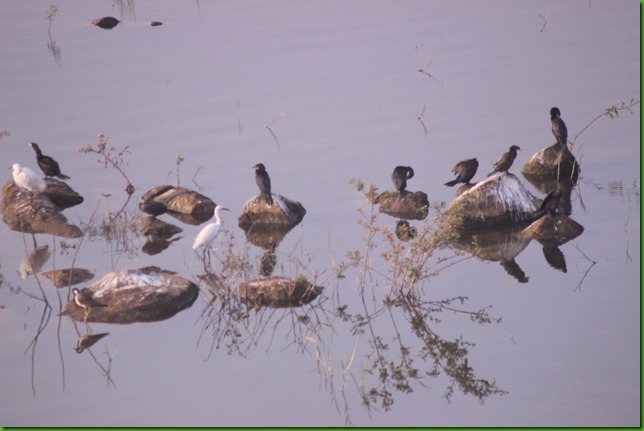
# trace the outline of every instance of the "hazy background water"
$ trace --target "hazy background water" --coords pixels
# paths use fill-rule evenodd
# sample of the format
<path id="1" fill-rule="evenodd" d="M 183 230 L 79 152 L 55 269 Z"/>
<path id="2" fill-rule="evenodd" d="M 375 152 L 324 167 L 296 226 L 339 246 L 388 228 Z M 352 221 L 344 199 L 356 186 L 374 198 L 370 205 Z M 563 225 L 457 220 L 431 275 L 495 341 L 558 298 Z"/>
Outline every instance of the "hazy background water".
<path id="1" fill-rule="evenodd" d="M 552 106 L 560 107 L 571 137 L 616 101 L 640 97 L 639 3 L 635 1 L 347 1 L 193 2 L 136 0 L 130 2 L 4 1 L 0 11 L 0 129 L 10 133 L 0 141 L 6 181 L 13 162 L 37 168 L 28 142 L 36 142 L 57 161 L 86 202 L 64 212 L 76 224 L 117 211 L 127 199 L 123 178 L 75 149 L 95 141 L 101 131 L 117 149 L 128 147 L 126 173 L 138 190 L 128 207 L 135 214 L 136 199 L 152 186 L 176 182 L 176 157 L 181 154 L 180 184 L 196 189 L 232 210 L 225 217 L 227 228 L 243 242 L 236 220 L 245 201 L 257 193 L 251 166 L 263 161 L 272 177 L 273 191 L 303 203 L 308 214 L 280 245 L 277 274 L 294 277 L 289 255 L 307 262 L 306 270 L 326 286 L 327 308 L 344 304 L 351 313 L 362 312 L 354 269 L 336 283 L 331 268 L 351 250 L 365 248 L 356 210 L 368 204 L 347 182 L 353 177 L 389 190 L 394 165 L 412 165 L 417 172 L 408 189 L 425 191 L 433 201 L 450 203 L 455 190 L 443 186 L 455 161 L 477 156 L 482 179 L 498 156 L 514 143 L 523 148 L 512 170 L 516 173 L 532 154 L 553 142 L 548 112 Z M 557 272 L 545 264 L 540 246 L 534 241 L 516 260 L 531 280 L 521 285 L 496 263 L 466 258 L 423 285 L 424 294 L 434 299 L 466 295 L 468 310 L 491 305 L 490 315 L 503 319 L 500 324 L 478 325 L 463 316 L 445 315 L 431 327 L 445 339 L 460 337 L 475 344 L 467 356 L 478 377 L 495 381 L 508 394 L 486 398 L 484 405 L 457 389 L 449 403 L 444 397 L 447 378 L 425 379 L 408 394 L 394 391 L 391 410 L 363 408 L 358 388 L 374 379 L 360 371 L 367 364 L 368 337 L 351 335 L 349 326 L 334 318 L 324 334 L 333 379 L 320 372 L 313 340 L 302 353 L 290 341 L 287 325 L 267 313 L 267 331 L 245 357 L 218 349 L 209 357 L 207 341 L 198 345 L 204 301 L 164 322 L 123 326 L 91 324 L 94 333 L 111 332 L 91 350 L 102 365 L 107 364 L 106 346 L 113 357 L 110 386 L 91 355 L 73 353 L 78 336 L 70 319 L 53 317 L 32 351 L 29 347 L 41 322 L 42 304 L 15 289 L 39 295 L 35 278 L 21 279 L 17 271 L 31 240 L 0 225 L 0 347 L 0 420 L 3 425 L 343 425 L 347 419 L 354 425 L 489 425 L 636 426 L 640 424 L 640 109 L 636 106 L 632 115 L 623 111 L 617 119 L 602 118 L 580 136 L 573 153 L 581 160 L 582 176 L 573 195 L 573 218 L 586 228 L 582 236 L 563 246 L 569 272 Z M 135 238 L 135 254 L 122 253 L 104 239 L 86 240 L 74 264 L 102 274 L 153 264 L 192 279 L 202 268 L 189 246 L 200 227 L 183 225 L 183 237 L 158 256 L 139 252 L 144 238 Z M 61 252 L 61 240 L 39 234 L 39 244 L 49 244 L 53 255 L 42 270 L 71 266 L 73 252 Z M 107 15 L 123 20 L 109 32 L 88 24 L 88 20 Z M 58 307 L 54 286 L 39 276 L 56 314 Z M 395 335 L 390 319 L 377 322 L 387 341 Z M 48 36 L 46 15 L 52 2 L 59 8 Z M 356 348 L 356 358 L 347 374 L 341 372 Z M 430 76 L 417 72 L 431 60 Z M 265 126 L 272 121 L 276 140 Z"/>

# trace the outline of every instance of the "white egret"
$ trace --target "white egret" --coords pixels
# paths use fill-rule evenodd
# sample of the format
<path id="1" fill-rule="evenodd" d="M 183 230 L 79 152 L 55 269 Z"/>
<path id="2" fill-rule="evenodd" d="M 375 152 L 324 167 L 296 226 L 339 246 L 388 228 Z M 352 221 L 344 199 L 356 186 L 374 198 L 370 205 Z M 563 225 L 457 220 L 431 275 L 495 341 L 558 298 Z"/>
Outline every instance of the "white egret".
<path id="1" fill-rule="evenodd" d="M 46 184 L 44 180 L 38 176 L 36 172 L 26 167 L 22 167 L 16 163 L 12 167 L 12 172 L 14 181 L 16 185 L 23 189 L 33 192 L 41 192 L 46 188 Z"/>
<path id="2" fill-rule="evenodd" d="M 226 208 L 224 208 L 218 205 L 215 206 L 214 215 L 216 221 L 205 226 L 197 236 L 193 245 L 193 250 L 196 250 L 200 247 L 204 246 L 204 257 L 205 259 L 205 254 L 210 245 L 213 244 L 219 233 L 221 231 L 222 219 L 220 215 L 220 210 L 229 210 Z"/>

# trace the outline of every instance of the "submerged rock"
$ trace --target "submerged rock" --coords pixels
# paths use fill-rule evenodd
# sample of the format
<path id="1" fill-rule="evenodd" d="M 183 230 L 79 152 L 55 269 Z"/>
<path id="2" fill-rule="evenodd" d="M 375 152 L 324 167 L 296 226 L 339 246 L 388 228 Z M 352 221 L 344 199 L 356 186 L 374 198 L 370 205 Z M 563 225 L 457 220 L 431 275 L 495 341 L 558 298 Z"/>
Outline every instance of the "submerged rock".
<path id="1" fill-rule="evenodd" d="M 525 164 L 522 169 L 522 173 L 527 176 L 528 175 L 554 178 L 565 179 L 572 179 L 576 180 L 580 172 L 580 168 L 573 154 L 565 146 L 562 151 L 559 144 L 554 144 L 535 153 Z"/>
<path id="2" fill-rule="evenodd" d="M 141 232 L 152 239 L 169 239 L 176 234 L 182 232 L 181 228 L 175 225 L 163 221 L 151 216 L 148 216 L 141 219 Z"/>
<path id="3" fill-rule="evenodd" d="M 304 207 L 298 202 L 290 200 L 280 195 L 272 194 L 274 205 L 269 205 L 260 193 L 245 203 L 242 213 L 238 219 L 239 227 L 247 231 L 251 226 L 262 225 L 279 225 L 292 227 L 300 223 L 306 213 Z"/>
<path id="4" fill-rule="evenodd" d="M 545 246 L 552 247 L 561 245 L 577 237 L 582 234 L 584 230 L 583 226 L 570 218 L 559 214 L 554 215 L 546 214 L 534 222 L 522 231 L 528 237 L 536 240 Z"/>
<path id="5" fill-rule="evenodd" d="M 154 188 L 145 193 L 142 197 L 143 202 L 154 201 L 159 202 L 165 205 L 170 212 L 168 214 L 187 223 L 198 225 L 212 218 L 216 204 L 209 198 L 195 191 L 181 187 L 176 187 L 169 185 L 162 185 Z M 190 217 L 181 217 L 181 215 L 186 215 Z M 194 223 L 190 222 L 194 219 Z"/>
<path id="6" fill-rule="evenodd" d="M 423 192 L 419 191 L 415 192 L 407 192 L 401 193 L 389 191 L 385 191 L 376 197 L 375 202 L 379 205 L 380 211 L 393 217 L 410 220 L 422 220 L 426 218 L 429 211 L 429 203 L 427 195 Z"/>
<path id="7" fill-rule="evenodd" d="M 38 194 L 20 188 L 10 179 L 2 189 L 2 197 L 0 207 L 4 221 L 12 230 L 22 232 L 35 234 L 44 233 L 67 238 L 77 238 L 82 236 L 81 230 L 77 226 L 68 223 L 66 217 L 61 213 L 61 209 L 76 205 L 82 202 L 83 198 L 61 181 L 53 179 L 46 179 L 46 189 Z"/>
<path id="8" fill-rule="evenodd" d="M 487 179 L 478 183 L 473 187 L 455 199 L 445 211 L 439 215 L 438 220 L 442 222 L 446 222 L 452 227 L 458 229 L 466 228 L 473 229 L 496 226 L 508 226 L 527 221 L 532 221 L 538 213 L 541 201 L 529 192 L 517 177 L 510 173 L 504 172 L 493 175 Z"/>
<path id="9" fill-rule="evenodd" d="M 58 288 L 62 288 L 75 285 L 93 278 L 94 274 L 85 269 L 79 268 L 67 268 L 58 270 L 44 272 L 43 275 L 47 278 Z"/>
<path id="10" fill-rule="evenodd" d="M 95 300 L 107 306 L 92 308 L 87 320 L 91 322 L 118 323 L 122 324 L 138 322 L 148 322 L 168 319 L 181 311 L 190 307 L 198 297 L 199 289 L 197 285 L 169 271 L 162 270 L 156 267 L 146 267 L 135 270 L 126 270 L 115 273 L 109 273 L 83 290 Z M 66 305 L 63 313 L 78 321 L 84 321 L 84 309 L 78 306 L 72 298 Z"/>
<path id="11" fill-rule="evenodd" d="M 312 284 L 305 280 L 292 280 L 277 276 L 264 279 L 253 280 L 240 284 L 239 291 L 240 300 L 245 303 L 249 307 L 259 307 L 263 306 L 275 308 L 296 307 L 310 303 L 322 293 L 323 288 Z"/>

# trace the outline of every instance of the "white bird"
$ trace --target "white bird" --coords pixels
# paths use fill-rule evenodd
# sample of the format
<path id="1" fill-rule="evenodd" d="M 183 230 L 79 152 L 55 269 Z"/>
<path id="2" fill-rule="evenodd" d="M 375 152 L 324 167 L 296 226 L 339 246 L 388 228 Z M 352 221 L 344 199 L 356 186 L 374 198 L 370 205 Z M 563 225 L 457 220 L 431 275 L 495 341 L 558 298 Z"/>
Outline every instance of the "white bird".
<path id="1" fill-rule="evenodd" d="M 216 204 L 214 212 L 214 216 L 217 222 L 210 223 L 203 228 L 196 238 L 192 248 L 196 250 L 200 247 L 204 246 L 204 256 L 205 254 L 205 250 L 214 242 L 218 235 L 221 230 L 222 220 L 220 214 L 220 210 L 229 210 L 226 208 L 224 208 Z"/>
<path id="2" fill-rule="evenodd" d="M 22 167 L 16 163 L 12 167 L 12 173 L 15 184 L 21 188 L 33 192 L 41 192 L 46 188 L 46 184 L 44 180 L 38 176 L 36 172 L 26 167 Z"/>

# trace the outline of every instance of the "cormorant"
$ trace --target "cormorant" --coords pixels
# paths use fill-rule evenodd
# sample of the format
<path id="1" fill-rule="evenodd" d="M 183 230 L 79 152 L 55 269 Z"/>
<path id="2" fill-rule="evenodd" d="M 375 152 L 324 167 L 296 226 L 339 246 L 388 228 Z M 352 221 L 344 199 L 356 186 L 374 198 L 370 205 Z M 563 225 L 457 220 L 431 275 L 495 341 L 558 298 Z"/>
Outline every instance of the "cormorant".
<path id="1" fill-rule="evenodd" d="M 155 201 L 147 201 L 139 203 L 139 208 L 141 211 L 153 216 L 154 217 L 165 213 L 169 210 L 163 203 Z"/>
<path id="2" fill-rule="evenodd" d="M 412 168 L 408 166 L 396 166 L 392 174 L 391 178 L 395 188 L 397 192 L 403 194 L 406 190 L 407 180 L 412 178 L 414 176 L 414 172 Z"/>
<path id="3" fill-rule="evenodd" d="M 271 205 L 273 204 L 273 200 L 271 194 L 271 183 L 270 178 L 263 164 L 259 163 L 254 166 L 256 183 L 260 191 L 264 196 L 268 204 Z"/>
<path id="4" fill-rule="evenodd" d="M 507 172 L 512 165 L 517 155 L 517 150 L 521 149 L 516 145 L 512 145 L 509 150 L 509 151 L 505 153 L 494 163 L 493 170 L 488 176 L 488 177 L 498 172 Z"/>
<path id="5" fill-rule="evenodd" d="M 556 215 L 559 205 L 562 194 L 561 189 L 557 187 L 556 189 L 547 194 L 542 203 L 540 207 L 541 214 L 544 215 L 548 213 L 552 216 Z"/>
<path id="6" fill-rule="evenodd" d="M 551 120 L 552 126 L 552 132 L 556 139 L 562 149 L 567 146 L 567 128 L 564 122 L 561 117 L 561 113 L 558 107 L 553 107 L 550 111 Z"/>
<path id="7" fill-rule="evenodd" d="M 30 145 L 35 152 L 36 156 L 37 163 L 41 170 L 42 170 L 46 177 L 57 177 L 61 179 L 66 180 L 71 178 L 61 173 L 59 165 L 54 159 L 49 156 L 43 155 L 41 150 L 37 144 L 32 142 Z"/>
<path id="8" fill-rule="evenodd" d="M 472 158 L 458 162 L 451 171 L 458 176 L 453 180 L 446 183 L 443 185 L 451 187 L 459 183 L 469 184 L 470 180 L 473 178 L 476 173 L 479 164 L 476 158 Z"/>
<path id="9" fill-rule="evenodd" d="M 73 288 L 72 291 L 75 297 L 76 304 L 85 309 L 84 321 L 86 322 L 90 312 L 91 308 L 102 307 L 107 307 L 107 305 L 99 302 L 92 297 L 86 293 L 76 288 Z"/>

